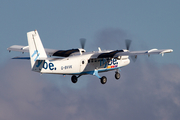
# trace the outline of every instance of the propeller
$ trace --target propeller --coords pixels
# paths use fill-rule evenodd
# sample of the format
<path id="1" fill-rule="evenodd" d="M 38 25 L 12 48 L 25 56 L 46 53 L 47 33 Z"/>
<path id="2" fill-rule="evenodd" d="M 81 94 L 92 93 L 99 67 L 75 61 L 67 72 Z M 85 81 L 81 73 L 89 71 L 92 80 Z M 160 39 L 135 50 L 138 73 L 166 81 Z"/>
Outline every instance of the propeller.
<path id="1" fill-rule="evenodd" d="M 86 39 L 85 38 L 81 38 L 80 41 L 82 50 L 83 49 L 84 49 L 86 41 Z"/>
<path id="2" fill-rule="evenodd" d="M 126 39 L 125 42 L 127 51 L 128 49 L 129 51 L 130 47 L 132 40 Z M 137 55 L 132 55 L 134 56 L 130 56 L 134 63 L 137 59 Z"/>
<path id="3" fill-rule="evenodd" d="M 128 50 L 129 50 L 132 40 L 127 39 L 125 41 L 127 51 Z"/>

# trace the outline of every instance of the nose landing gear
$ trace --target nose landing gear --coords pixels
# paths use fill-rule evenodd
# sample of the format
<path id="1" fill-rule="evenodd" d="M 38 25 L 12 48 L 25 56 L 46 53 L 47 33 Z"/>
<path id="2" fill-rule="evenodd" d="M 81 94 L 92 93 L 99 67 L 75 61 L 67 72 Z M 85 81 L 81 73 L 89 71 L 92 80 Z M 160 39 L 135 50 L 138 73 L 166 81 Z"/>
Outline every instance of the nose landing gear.
<path id="1" fill-rule="evenodd" d="M 117 80 L 121 78 L 119 77 L 121 77 L 119 72 L 116 71 L 115 76 L 115 77 Z"/>

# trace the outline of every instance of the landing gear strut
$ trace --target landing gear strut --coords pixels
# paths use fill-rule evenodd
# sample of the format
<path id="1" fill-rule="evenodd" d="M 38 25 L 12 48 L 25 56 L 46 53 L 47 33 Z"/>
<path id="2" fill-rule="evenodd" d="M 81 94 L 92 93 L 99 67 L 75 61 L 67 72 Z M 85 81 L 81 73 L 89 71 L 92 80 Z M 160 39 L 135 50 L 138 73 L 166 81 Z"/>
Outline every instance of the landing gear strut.
<path id="1" fill-rule="evenodd" d="M 97 76 L 99 78 L 101 83 L 104 84 L 107 82 L 107 78 L 105 76 L 101 77 L 99 76 L 98 71 L 99 70 L 96 70 L 91 74 Z"/>

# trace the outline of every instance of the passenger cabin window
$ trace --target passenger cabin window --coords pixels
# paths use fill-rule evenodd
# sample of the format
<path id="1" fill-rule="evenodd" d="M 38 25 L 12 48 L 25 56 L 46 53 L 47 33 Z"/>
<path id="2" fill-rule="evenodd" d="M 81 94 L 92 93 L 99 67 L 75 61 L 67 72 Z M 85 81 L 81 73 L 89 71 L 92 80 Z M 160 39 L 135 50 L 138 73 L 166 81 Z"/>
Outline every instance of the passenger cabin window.
<path id="1" fill-rule="evenodd" d="M 99 62 L 104 60 L 101 59 L 90 59 L 89 58 L 88 63 Z"/>
<path id="2" fill-rule="evenodd" d="M 82 61 L 82 64 L 84 64 L 84 61 Z"/>

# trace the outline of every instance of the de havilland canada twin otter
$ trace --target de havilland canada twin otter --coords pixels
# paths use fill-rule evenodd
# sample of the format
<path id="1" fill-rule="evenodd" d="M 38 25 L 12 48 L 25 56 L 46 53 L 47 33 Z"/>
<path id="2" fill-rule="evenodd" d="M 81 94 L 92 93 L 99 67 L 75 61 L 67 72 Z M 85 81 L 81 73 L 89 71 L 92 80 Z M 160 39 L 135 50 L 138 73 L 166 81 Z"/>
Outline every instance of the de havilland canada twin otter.
<path id="1" fill-rule="evenodd" d="M 160 49 L 162 50 L 155 49 L 140 51 L 129 51 L 130 43 L 131 45 L 131 40 L 126 40 L 126 49 L 118 50 L 102 50 L 98 48 L 100 50 L 91 52 L 86 52 L 84 48 L 85 43 L 85 39 L 80 39 L 82 48 L 66 50 L 62 50 L 48 49 L 44 48 L 38 33 L 36 29 L 35 31 L 31 31 L 27 33 L 28 46 L 26 46 L 14 45 L 8 48 L 7 49 L 7 50 L 12 51 L 18 51 L 23 53 L 25 52 L 29 52 L 30 57 L 16 57 L 13 59 L 30 59 L 32 72 L 33 71 L 38 72 L 42 74 L 53 74 L 72 75 L 71 80 L 74 84 L 75 83 L 77 82 L 79 77 L 83 75 L 93 75 L 99 78 L 101 83 L 104 84 L 107 82 L 107 78 L 104 76 L 100 77 L 98 73 L 110 71 L 114 70 L 115 72 L 115 79 L 119 80 L 120 76 L 119 69 L 129 64 L 130 62 L 129 55 L 134 61 L 137 57 L 137 55 L 146 55 L 150 56 L 152 54 L 159 54 L 164 55 L 164 53 L 170 53 L 174 51 L 171 49 Z M 51 57 L 54 56 L 56 57 Z"/>

